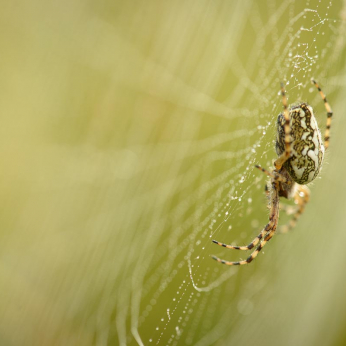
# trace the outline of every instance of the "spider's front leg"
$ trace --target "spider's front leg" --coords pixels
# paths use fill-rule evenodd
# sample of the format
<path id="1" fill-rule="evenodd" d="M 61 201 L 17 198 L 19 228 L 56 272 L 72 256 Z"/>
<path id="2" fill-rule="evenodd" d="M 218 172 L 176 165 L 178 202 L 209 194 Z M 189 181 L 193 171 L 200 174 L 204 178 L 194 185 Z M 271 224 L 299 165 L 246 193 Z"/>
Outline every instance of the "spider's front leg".
<path id="1" fill-rule="evenodd" d="M 288 110 L 287 99 L 284 86 L 282 82 L 281 85 L 281 92 L 284 111 L 283 113 L 285 121 L 284 128 L 285 135 L 284 139 L 285 145 L 285 149 L 281 156 L 276 159 L 274 163 L 276 170 L 280 170 L 282 166 L 289 158 L 291 154 L 291 132 L 290 119 L 290 115 Z"/>
<path id="2" fill-rule="evenodd" d="M 286 177 L 278 172 L 279 171 L 275 170 L 272 172 L 270 172 L 264 168 L 258 165 L 255 165 L 256 169 L 257 168 L 270 177 L 276 182 L 281 182 L 287 184 L 291 184 L 291 180 Z"/>
<path id="3" fill-rule="evenodd" d="M 324 102 L 325 107 L 327 112 L 327 121 L 324 139 L 325 143 L 324 144 L 326 150 L 327 150 L 329 146 L 330 134 L 331 121 L 333 114 L 333 112 L 329 104 L 325 95 L 318 84 L 314 79 L 311 79 L 312 83 L 315 85 L 319 92 Z"/>

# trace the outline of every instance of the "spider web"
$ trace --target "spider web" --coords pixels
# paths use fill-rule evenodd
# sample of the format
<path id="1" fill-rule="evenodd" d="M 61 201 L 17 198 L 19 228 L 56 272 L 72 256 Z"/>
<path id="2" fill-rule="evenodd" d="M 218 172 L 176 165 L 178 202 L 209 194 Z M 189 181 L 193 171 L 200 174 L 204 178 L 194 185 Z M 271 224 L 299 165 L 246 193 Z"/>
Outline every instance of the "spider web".
<path id="1" fill-rule="evenodd" d="M 282 108 L 278 82 L 285 81 L 289 102 L 305 100 L 316 106 L 320 124 L 324 127 L 325 113 L 322 102 L 310 81 L 313 76 L 325 86 L 331 77 L 328 67 L 339 59 L 338 35 L 341 25 L 338 15 L 341 3 L 308 1 L 304 3 L 290 1 L 279 3 L 270 1 L 189 5 L 177 8 L 171 5 L 163 9 L 162 25 L 150 51 L 144 75 L 145 86 L 154 84 L 146 93 L 152 98 L 166 104 L 171 118 L 165 126 L 158 146 L 140 146 L 131 148 L 140 156 L 149 157 L 153 164 L 145 165 L 142 172 L 150 170 L 160 182 L 146 196 L 147 210 L 132 227 L 141 229 L 136 231 L 136 239 L 131 239 L 131 245 L 139 250 L 129 255 L 128 248 L 124 246 L 123 265 L 131 263 L 131 276 L 118 294 L 121 314 L 116 319 L 120 345 L 131 341 L 132 336 L 138 344 L 181 344 L 210 345 L 221 341 L 248 344 L 254 335 L 247 336 L 245 324 L 238 326 L 238 319 L 245 316 L 252 326 L 251 331 L 260 330 L 260 320 L 250 317 L 255 308 L 255 298 L 264 292 L 270 280 L 260 272 L 257 263 L 245 269 L 247 279 L 239 283 L 241 273 L 235 268 L 224 268 L 212 262 L 209 255 L 214 254 L 229 259 L 247 258 L 248 254 L 225 251 L 211 244 L 211 239 L 243 245 L 254 238 L 267 221 L 263 189 L 266 178 L 254 169 L 255 164 L 272 167 L 276 117 Z M 272 253 L 268 259 L 260 258 L 261 265 L 268 266 L 281 250 L 270 249 Z M 184 34 L 177 38 L 174 28 L 183 26 Z M 125 320 L 127 314 L 131 315 L 128 327 L 132 335 L 127 334 Z M 125 289 L 128 299 L 121 302 Z M 189 22 L 190 14 L 195 20 Z"/>
<path id="2" fill-rule="evenodd" d="M 334 166 L 344 161 L 342 125 L 343 98 L 339 91 L 346 83 L 345 25 L 346 1 L 273 1 L 216 1 L 200 0 L 183 2 L 167 1 L 74 1 L 68 11 L 58 3 L 8 4 L 1 15 L 4 27 L 12 29 L 13 38 L 4 40 L 2 111 L 8 116 L 1 129 L 3 166 L 2 179 L 3 227 L 0 310 L 4 311 L 0 321 L 0 343 L 6 345 L 248 345 L 253 342 L 260 345 L 324 345 L 346 340 L 343 329 L 346 307 L 344 292 L 334 289 L 345 285 L 343 272 L 330 271 L 337 258 L 320 263 L 320 242 L 327 226 L 339 229 L 323 255 L 339 254 L 337 261 L 345 261 L 341 247 L 346 222 L 340 198 L 336 207 L 332 203 L 335 195 L 346 188 L 342 171 L 327 165 L 334 158 Z M 254 168 L 255 163 L 271 170 L 274 158 L 275 121 L 282 108 L 280 81 L 285 83 L 289 105 L 302 101 L 312 105 L 323 134 L 327 114 L 320 96 L 309 80 L 313 77 L 320 83 L 336 115 L 332 125 L 330 146 L 320 178 L 312 186 L 312 200 L 294 232 L 289 235 L 275 237 L 249 266 L 227 267 L 212 261 L 211 254 L 229 260 L 245 259 L 248 253 L 223 249 L 212 243 L 211 239 L 239 245 L 248 244 L 268 221 L 267 201 L 264 194 L 266 176 Z M 285 224 L 290 217 L 281 212 L 279 225 Z M 330 195 L 329 204 L 321 198 Z"/>

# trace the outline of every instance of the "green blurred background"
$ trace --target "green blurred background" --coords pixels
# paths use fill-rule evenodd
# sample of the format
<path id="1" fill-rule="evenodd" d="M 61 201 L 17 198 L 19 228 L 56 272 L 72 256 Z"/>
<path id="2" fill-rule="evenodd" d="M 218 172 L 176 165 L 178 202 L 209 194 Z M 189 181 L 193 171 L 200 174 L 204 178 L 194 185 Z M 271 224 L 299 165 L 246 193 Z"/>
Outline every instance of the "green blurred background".
<path id="1" fill-rule="evenodd" d="M 271 0 L 199 1 L 19 1 L 1 2 L 0 106 L 1 110 L 0 143 L 1 170 L 0 175 L 0 345 L 243 345 L 346 345 L 346 253 L 342 247 L 346 238 L 345 178 L 346 119 L 344 100 L 346 80 L 346 1 L 275 1 Z M 288 235 L 275 237 L 250 266 L 234 268 L 219 265 L 209 257 L 215 254 L 231 261 L 248 255 L 221 249 L 211 243 L 211 238 L 224 242 L 244 244 L 250 241 L 267 221 L 268 215 L 263 189 L 266 178 L 252 168 L 256 163 L 271 169 L 274 157 L 275 119 L 282 108 L 278 82 L 285 81 L 290 104 L 305 100 L 313 105 L 323 132 L 326 116 L 322 100 L 310 82 L 312 76 L 319 81 L 334 111 L 330 146 L 321 175 L 311 186 L 312 199 L 295 230 Z M 283 214 L 280 225 L 289 219 Z"/>

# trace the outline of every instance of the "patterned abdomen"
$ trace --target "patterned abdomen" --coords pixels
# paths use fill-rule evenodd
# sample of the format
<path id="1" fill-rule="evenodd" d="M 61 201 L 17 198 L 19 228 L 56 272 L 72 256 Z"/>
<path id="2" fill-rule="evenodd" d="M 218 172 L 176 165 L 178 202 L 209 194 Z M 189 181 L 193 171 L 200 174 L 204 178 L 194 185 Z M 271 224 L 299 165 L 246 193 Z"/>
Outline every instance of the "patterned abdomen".
<path id="1" fill-rule="evenodd" d="M 325 149 L 322 141 L 321 134 L 314 116 L 312 107 L 305 103 L 301 103 L 290 110 L 290 117 L 291 137 L 292 141 L 291 148 L 291 156 L 283 165 L 286 169 L 293 180 L 299 184 L 304 185 L 309 183 L 316 178 L 320 171 L 322 164 Z M 284 129 L 285 119 L 283 114 L 279 114 L 277 121 L 276 153 L 279 157 L 284 152 L 285 146 L 285 136 Z"/>

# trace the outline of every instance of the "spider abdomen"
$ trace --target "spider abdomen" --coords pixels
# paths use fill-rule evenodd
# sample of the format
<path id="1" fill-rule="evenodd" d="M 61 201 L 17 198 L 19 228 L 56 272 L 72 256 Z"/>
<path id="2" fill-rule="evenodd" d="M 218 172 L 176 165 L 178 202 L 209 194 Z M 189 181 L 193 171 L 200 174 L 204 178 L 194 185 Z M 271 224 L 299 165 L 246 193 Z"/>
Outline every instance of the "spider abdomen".
<path id="1" fill-rule="evenodd" d="M 305 103 L 298 104 L 300 105 L 292 107 L 289 113 L 290 118 L 291 138 L 291 154 L 289 159 L 284 162 L 283 167 L 285 167 L 292 179 L 299 184 L 304 185 L 309 183 L 315 179 L 320 172 L 323 160 L 325 150 L 318 125 L 314 115 L 312 107 Z M 278 157 L 285 151 L 285 130 L 284 132 L 285 119 L 283 114 L 279 114 L 277 121 L 277 127 L 276 150 Z"/>

